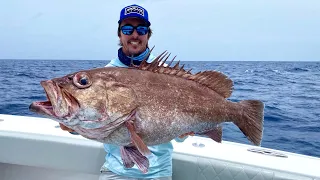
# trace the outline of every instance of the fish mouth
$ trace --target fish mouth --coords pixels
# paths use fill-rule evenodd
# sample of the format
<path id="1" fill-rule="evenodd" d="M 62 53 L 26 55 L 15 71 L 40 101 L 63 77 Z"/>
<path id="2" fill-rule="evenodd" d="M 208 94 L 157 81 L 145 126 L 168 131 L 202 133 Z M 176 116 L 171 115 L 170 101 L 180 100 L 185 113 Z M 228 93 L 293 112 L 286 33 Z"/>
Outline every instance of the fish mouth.
<path id="1" fill-rule="evenodd" d="M 29 107 L 30 110 L 39 114 L 45 115 L 59 119 L 68 119 L 73 117 L 80 108 L 78 100 L 73 96 L 66 90 L 58 86 L 58 84 L 53 81 L 49 80 L 47 81 L 41 81 L 40 85 L 44 88 L 45 94 L 46 92 L 47 101 L 38 101 L 32 102 L 32 103 Z"/>

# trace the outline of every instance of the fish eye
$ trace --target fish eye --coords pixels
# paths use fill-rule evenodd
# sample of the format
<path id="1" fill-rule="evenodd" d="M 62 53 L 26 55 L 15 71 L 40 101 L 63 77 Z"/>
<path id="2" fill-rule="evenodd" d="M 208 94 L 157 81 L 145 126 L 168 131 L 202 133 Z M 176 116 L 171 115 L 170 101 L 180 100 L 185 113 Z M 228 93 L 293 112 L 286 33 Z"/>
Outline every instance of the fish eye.
<path id="1" fill-rule="evenodd" d="M 88 79 L 87 81 L 86 77 L 82 77 L 79 82 L 80 84 L 84 86 L 88 84 Z"/>
<path id="2" fill-rule="evenodd" d="M 74 76 L 73 81 L 74 85 L 77 86 L 77 87 L 83 89 L 81 88 L 86 88 L 90 86 L 91 86 L 92 83 L 91 82 L 88 74 L 84 72 L 79 72 L 81 73 L 78 73 Z"/>

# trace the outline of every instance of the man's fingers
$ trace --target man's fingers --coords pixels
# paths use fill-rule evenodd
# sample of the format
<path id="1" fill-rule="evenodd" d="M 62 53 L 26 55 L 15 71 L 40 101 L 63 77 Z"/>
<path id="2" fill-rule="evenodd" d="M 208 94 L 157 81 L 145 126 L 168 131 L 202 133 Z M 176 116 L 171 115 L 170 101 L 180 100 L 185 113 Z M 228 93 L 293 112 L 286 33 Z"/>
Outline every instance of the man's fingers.
<path id="1" fill-rule="evenodd" d="M 65 131 L 71 132 L 75 131 L 71 129 L 60 123 L 59 124 L 61 129 Z"/>
<path id="2" fill-rule="evenodd" d="M 195 133 L 193 132 L 189 132 L 187 133 L 186 133 L 182 135 L 179 136 L 179 138 L 184 138 L 184 137 L 189 135 L 194 136 Z"/>

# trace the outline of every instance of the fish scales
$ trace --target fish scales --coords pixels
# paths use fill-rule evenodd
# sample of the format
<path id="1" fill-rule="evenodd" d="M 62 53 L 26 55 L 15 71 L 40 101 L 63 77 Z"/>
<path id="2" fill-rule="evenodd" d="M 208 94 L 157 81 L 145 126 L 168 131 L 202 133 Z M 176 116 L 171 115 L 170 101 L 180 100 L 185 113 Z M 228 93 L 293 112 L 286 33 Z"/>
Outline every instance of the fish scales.
<path id="1" fill-rule="evenodd" d="M 132 66 L 128 68 L 112 67 L 106 67 L 80 71 L 58 78 L 41 82 L 49 100 L 40 102 L 33 102 L 30 106 L 30 110 L 45 115 L 69 128 L 74 130 L 86 138 L 101 142 L 122 146 L 121 150 L 126 167 L 136 163 L 143 172 L 147 170 L 146 156 L 150 153 L 147 146 L 165 143 L 184 134 L 192 132 L 209 137 L 218 142 L 222 140 L 222 122 L 233 122 L 253 144 L 260 145 L 263 133 L 263 123 L 264 103 L 258 100 L 244 100 L 237 102 L 233 102 L 227 99 L 233 91 L 233 81 L 222 73 L 215 71 L 206 71 L 193 74 L 189 71 L 184 70 L 183 66 L 179 66 L 179 62 L 172 66 L 165 64 L 163 60 L 169 58 L 164 52 L 151 63 L 147 63 L 144 59 L 140 66 Z M 135 162 L 139 159 L 143 162 Z M 139 158 L 131 158 L 138 156 Z"/>

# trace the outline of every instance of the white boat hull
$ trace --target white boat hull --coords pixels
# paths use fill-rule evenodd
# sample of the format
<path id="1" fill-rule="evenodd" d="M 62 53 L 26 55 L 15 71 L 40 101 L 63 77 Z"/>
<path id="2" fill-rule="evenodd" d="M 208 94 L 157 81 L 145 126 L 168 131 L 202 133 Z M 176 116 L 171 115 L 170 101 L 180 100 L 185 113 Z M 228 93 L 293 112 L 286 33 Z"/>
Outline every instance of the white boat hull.
<path id="1" fill-rule="evenodd" d="M 97 142 L 86 139 L 80 136 L 70 134 L 56 127 L 57 123 L 48 119 L 22 116 L 0 115 L 0 180 L 52 180 L 69 180 L 73 179 L 82 180 L 97 180 L 99 175 L 100 168 L 104 162 L 105 152 L 102 144 Z M 320 179 L 320 158 L 313 157 L 297 154 L 269 149 L 263 149 L 259 147 L 223 141 L 222 143 L 217 143 L 210 139 L 199 137 L 190 137 L 182 143 L 177 143 L 173 141 L 174 148 L 173 161 L 173 179 L 192 180 L 222 179 L 231 180 L 237 179 L 242 180 L 290 179 L 311 180 Z M 265 150 L 275 152 L 274 155 L 284 155 L 285 157 L 274 156 L 247 151 L 252 148 L 260 150 Z M 192 145 L 195 143 L 201 144 L 205 147 L 196 147 Z"/>

